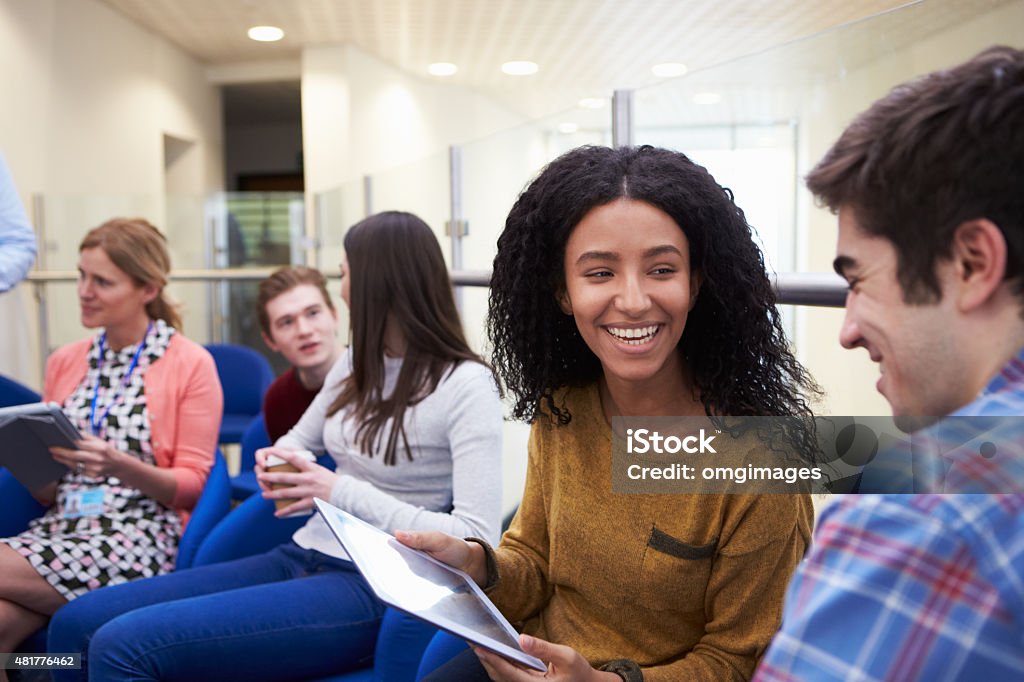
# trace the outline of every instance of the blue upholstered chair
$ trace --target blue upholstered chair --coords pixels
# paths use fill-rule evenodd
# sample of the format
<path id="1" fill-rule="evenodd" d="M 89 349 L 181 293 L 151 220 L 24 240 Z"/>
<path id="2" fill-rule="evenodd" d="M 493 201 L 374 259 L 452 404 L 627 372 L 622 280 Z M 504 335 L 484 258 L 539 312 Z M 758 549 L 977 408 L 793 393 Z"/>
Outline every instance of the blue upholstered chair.
<path id="1" fill-rule="evenodd" d="M 5 537 L 16 535 L 27 529 L 29 522 L 44 513 L 47 508 L 38 503 L 20 483 L 6 470 L 0 468 L 0 536 Z M 41 653 L 46 651 L 46 629 L 42 628 L 29 637 L 14 650 L 25 653 Z"/>
<path id="2" fill-rule="evenodd" d="M 253 468 L 255 464 L 255 452 L 259 449 L 271 445 L 266 429 L 262 412 L 251 421 L 245 430 L 241 438 L 240 473 L 231 479 L 231 491 L 232 499 L 240 502 L 259 490 Z"/>
<path id="3" fill-rule="evenodd" d="M 18 534 L 25 530 L 31 520 L 40 516 L 45 512 L 46 507 L 38 503 L 7 469 L 0 468 L 0 537 L 10 537 Z"/>
<path id="4" fill-rule="evenodd" d="M 218 448 L 213 467 L 180 541 L 176 568 L 185 568 L 191 565 L 198 549 L 207 535 L 230 510 L 230 484 L 225 461 Z M 6 470 L 0 470 L 0 537 L 9 537 L 24 531 L 31 520 L 43 514 L 46 508 L 38 503 L 20 483 Z M 27 653 L 40 653 L 46 650 L 46 632 L 45 627 L 30 636 L 16 651 Z"/>
<path id="5" fill-rule="evenodd" d="M 198 551 L 206 538 L 229 512 L 231 507 L 231 487 L 226 462 L 219 448 L 216 452 L 214 465 L 209 474 L 202 493 L 193 510 L 179 544 L 175 567 L 179 570 L 192 566 Z"/>
<path id="6" fill-rule="evenodd" d="M 234 509 L 208 534 L 196 553 L 192 566 L 201 566 L 240 558 L 268 551 L 281 544 L 289 541 L 294 533 L 308 520 L 308 516 L 280 519 L 274 517 L 274 506 L 272 501 L 265 499 L 260 495 L 252 495 Z"/>
<path id="7" fill-rule="evenodd" d="M 221 424 L 220 435 L 220 443 L 239 443 L 251 420 L 261 412 L 264 393 L 274 379 L 274 373 L 267 359 L 255 350 L 244 346 L 229 344 L 211 344 L 205 346 L 214 358 L 224 394 L 224 413 Z"/>
<path id="8" fill-rule="evenodd" d="M 41 400 L 41 396 L 33 390 L 6 376 L 0 375 L 0 407 L 7 407 L 38 402 Z"/>

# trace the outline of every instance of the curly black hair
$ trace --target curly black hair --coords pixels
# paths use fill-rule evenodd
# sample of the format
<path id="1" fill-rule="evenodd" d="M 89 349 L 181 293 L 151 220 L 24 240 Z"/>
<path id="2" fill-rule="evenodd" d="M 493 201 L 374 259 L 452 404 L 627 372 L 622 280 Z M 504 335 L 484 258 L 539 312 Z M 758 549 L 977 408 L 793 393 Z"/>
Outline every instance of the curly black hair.
<path id="1" fill-rule="evenodd" d="M 542 409 L 563 425 L 572 419 L 567 407 L 556 403 L 555 394 L 560 388 L 589 385 L 603 374 L 600 362 L 581 337 L 572 317 L 563 313 L 555 297 L 565 287 L 564 252 L 570 233 L 589 211 L 623 197 L 645 202 L 664 211 L 682 228 L 688 240 L 691 267 L 703 278 L 699 294 L 679 343 L 707 415 L 813 417 L 805 396 L 821 394 L 816 384 L 789 350 L 764 262 L 742 211 L 735 205 L 731 191 L 720 186 L 706 170 L 681 153 L 648 146 L 615 149 L 587 145 L 570 151 L 549 164 L 525 189 L 512 207 L 499 241 L 491 282 L 487 325 L 496 370 L 515 400 L 513 417 L 531 423 Z"/>

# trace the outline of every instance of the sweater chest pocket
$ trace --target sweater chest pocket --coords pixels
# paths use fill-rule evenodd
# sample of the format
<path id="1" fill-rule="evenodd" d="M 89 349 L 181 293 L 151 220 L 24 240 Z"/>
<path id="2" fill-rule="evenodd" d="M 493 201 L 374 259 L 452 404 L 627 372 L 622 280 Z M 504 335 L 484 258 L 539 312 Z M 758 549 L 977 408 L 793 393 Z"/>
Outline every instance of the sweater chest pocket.
<path id="1" fill-rule="evenodd" d="M 641 604 L 652 610 L 686 612 L 703 611 L 705 603 L 705 596 L 713 562 L 718 546 L 717 537 L 708 543 L 696 544 L 673 536 L 654 526 L 650 533 L 642 562 L 639 587 Z"/>

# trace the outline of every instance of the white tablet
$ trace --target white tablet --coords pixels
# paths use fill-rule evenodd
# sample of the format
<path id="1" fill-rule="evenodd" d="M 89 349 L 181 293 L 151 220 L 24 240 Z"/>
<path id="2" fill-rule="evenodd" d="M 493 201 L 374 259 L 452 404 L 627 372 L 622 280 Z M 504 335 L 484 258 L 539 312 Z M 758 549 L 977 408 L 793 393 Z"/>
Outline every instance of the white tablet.
<path id="1" fill-rule="evenodd" d="M 424 553 L 401 544 L 391 535 L 316 497 L 316 508 L 376 594 L 382 601 L 393 607 L 523 665 L 546 672 L 545 663 L 520 649 L 517 633 L 472 579 L 465 573 L 440 562 Z"/>

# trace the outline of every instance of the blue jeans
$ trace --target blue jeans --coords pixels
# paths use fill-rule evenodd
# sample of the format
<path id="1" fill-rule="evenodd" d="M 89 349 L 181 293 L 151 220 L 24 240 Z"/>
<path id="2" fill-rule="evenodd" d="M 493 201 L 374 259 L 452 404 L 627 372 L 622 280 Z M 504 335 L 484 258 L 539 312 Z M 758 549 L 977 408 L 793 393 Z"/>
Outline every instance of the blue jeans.
<path id="1" fill-rule="evenodd" d="M 438 632 L 430 641 L 422 656 L 416 678 L 417 682 L 439 682 L 450 680 L 457 682 L 472 680 L 489 680 L 488 676 L 479 660 L 464 640 L 445 632 Z"/>
<path id="2" fill-rule="evenodd" d="M 335 674 L 365 666 L 372 657 L 384 608 L 352 563 L 289 543 L 261 555 L 187 570 L 98 590 L 74 600 L 59 610 L 50 623 L 48 646 L 50 651 L 83 652 L 83 670 L 56 672 L 54 682 L 92 678 L 96 680 L 184 680 L 207 679 L 294 680 Z"/>
<path id="3" fill-rule="evenodd" d="M 389 607 L 385 612 L 381 625 L 374 654 L 373 682 L 414 682 L 417 678 L 417 672 L 421 664 L 421 657 L 433 638 L 439 631 L 431 625 Z"/>

